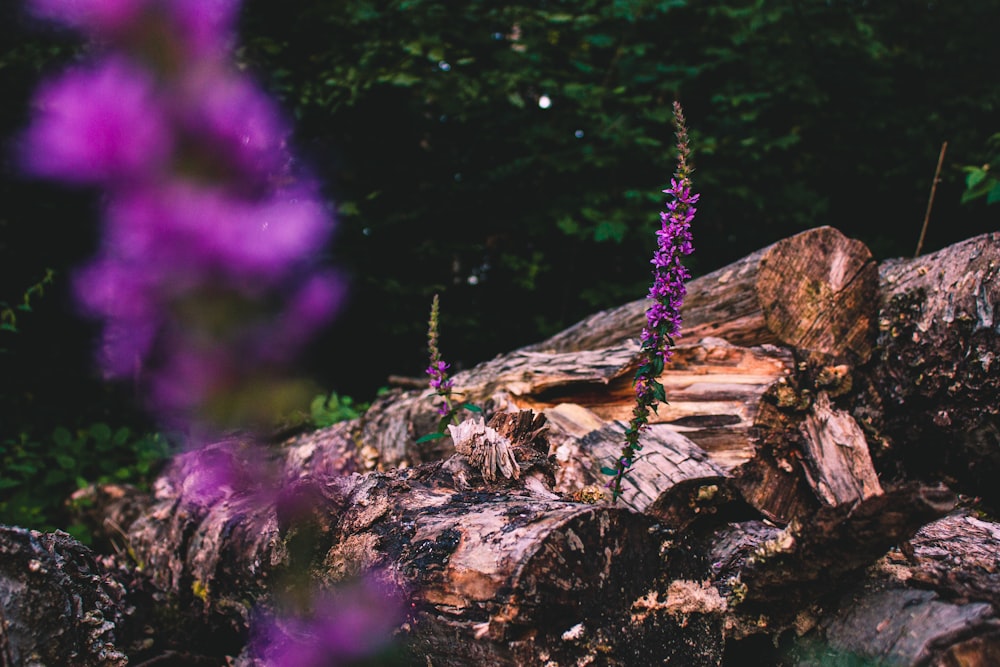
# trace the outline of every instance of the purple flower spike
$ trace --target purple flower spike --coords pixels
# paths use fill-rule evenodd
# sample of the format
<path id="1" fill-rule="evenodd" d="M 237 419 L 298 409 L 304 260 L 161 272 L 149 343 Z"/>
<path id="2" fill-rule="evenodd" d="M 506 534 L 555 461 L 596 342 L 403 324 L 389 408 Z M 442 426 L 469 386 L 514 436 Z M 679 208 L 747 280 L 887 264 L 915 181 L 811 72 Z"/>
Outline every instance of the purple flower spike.
<path id="1" fill-rule="evenodd" d="M 452 394 L 453 380 L 448 377 L 447 370 L 451 365 L 442 360 L 438 340 L 439 334 L 438 330 L 440 314 L 439 298 L 437 294 L 433 296 L 430 317 L 428 323 L 428 350 L 430 354 L 430 363 L 425 372 L 430 377 L 429 385 L 444 401 L 435 408 L 436 413 L 443 417 L 453 419 L 457 425 L 456 411 L 453 405 Z"/>
<path id="2" fill-rule="evenodd" d="M 22 163 L 31 174 L 78 184 L 107 184 L 120 181 L 131 181 L 161 168 L 172 148 L 172 135 L 149 75 L 123 59 L 111 58 L 89 68 L 71 70 L 41 86 L 35 101 L 40 113 L 24 135 L 21 150 Z"/>
<path id="3" fill-rule="evenodd" d="M 157 332 L 163 324 L 164 318 L 158 292 L 160 277 L 156 272 L 144 267 L 123 262 L 116 258 L 102 257 L 78 271 L 74 277 L 73 285 L 77 302 L 85 314 L 106 321 L 98 356 L 102 368 L 107 378 L 128 378 L 135 375 L 151 352 Z"/>
<path id="4" fill-rule="evenodd" d="M 650 410 L 665 400 L 663 387 L 657 379 L 665 364 L 671 359 L 674 340 L 681 332 L 681 309 L 686 291 L 685 283 L 691 276 L 682 262 L 682 257 L 693 253 L 693 246 L 690 225 L 694 217 L 699 196 L 691 192 L 688 137 L 684 116 L 679 103 L 674 102 L 674 110 L 678 155 L 677 168 L 669 189 L 663 191 L 671 197 L 660 216 L 661 228 L 656 232 L 657 248 L 651 261 L 653 267 L 653 282 L 647 297 L 650 303 L 646 311 L 647 323 L 641 333 L 642 355 L 641 364 L 634 381 L 636 404 L 631 422 L 626 430 L 626 441 L 610 485 L 615 499 L 621 496 L 623 478 L 634 462 L 636 454 L 641 448 L 639 436 L 648 421 Z"/>

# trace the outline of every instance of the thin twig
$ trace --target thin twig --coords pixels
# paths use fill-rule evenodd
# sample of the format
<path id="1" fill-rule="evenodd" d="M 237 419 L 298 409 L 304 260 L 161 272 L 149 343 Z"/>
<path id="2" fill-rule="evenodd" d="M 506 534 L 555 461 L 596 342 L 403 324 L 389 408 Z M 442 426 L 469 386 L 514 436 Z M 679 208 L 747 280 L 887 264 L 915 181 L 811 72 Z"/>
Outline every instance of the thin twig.
<path id="1" fill-rule="evenodd" d="M 932 208 L 937 185 L 940 180 L 940 174 L 948 141 L 942 142 L 942 144 L 936 169 L 930 192 L 929 199 L 922 228 L 917 245 L 914 257 L 919 256 L 923 245 L 927 229 Z"/>

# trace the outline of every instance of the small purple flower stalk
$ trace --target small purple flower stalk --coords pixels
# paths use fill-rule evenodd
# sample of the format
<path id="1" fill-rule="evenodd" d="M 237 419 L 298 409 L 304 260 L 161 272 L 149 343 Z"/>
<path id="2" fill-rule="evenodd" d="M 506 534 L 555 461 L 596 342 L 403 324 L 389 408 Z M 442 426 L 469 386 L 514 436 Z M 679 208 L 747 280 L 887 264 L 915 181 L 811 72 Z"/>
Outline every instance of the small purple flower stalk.
<path id="1" fill-rule="evenodd" d="M 657 379 L 671 358 L 675 338 L 679 335 L 681 326 L 681 308 L 686 292 L 685 282 L 691 277 L 681 259 L 693 252 L 690 225 L 694 217 L 699 196 L 691 192 L 691 169 L 688 163 L 690 151 L 685 119 L 680 104 L 675 101 L 673 107 L 678 152 L 677 167 L 669 189 L 663 191 L 670 196 L 666 211 L 661 213 L 661 227 L 657 232 L 657 248 L 651 261 L 653 265 L 653 283 L 646 298 L 651 302 L 646 312 L 647 322 L 641 334 L 641 362 L 634 381 L 636 400 L 632 418 L 625 432 L 625 444 L 614 468 L 606 470 L 613 476 L 608 485 L 615 500 L 621 497 L 623 478 L 634 464 L 637 453 L 643 448 L 638 438 L 648 423 L 650 410 L 656 411 L 658 404 L 666 401 L 665 389 Z"/>
<path id="2" fill-rule="evenodd" d="M 436 293 L 433 298 L 430 316 L 428 324 L 428 348 L 430 356 L 430 363 L 426 371 L 430 378 L 429 385 L 443 401 L 435 409 L 440 418 L 437 431 L 423 436 L 417 439 L 417 443 L 449 436 L 446 426 L 450 423 L 456 425 L 460 424 L 458 415 L 463 409 L 476 413 L 482 412 L 481 408 L 474 404 L 466 402 L 458 402 L 453 395 L 453 380 L 447 376 L 447 371 L 450 365 L 443 361 L 441 357 L 438 340 L 439 322 L 439 298 Z"/>
<path id="3" fill-rule="evenodd" d="M 430 356 L 430 364 L 425 371 L 430 378 L 429 385 L 442 398 L 442 402 L 437 408 L 437 413 L 443 417 L 453 417 L 452 389 L 454 381 L 448 377 L 447 372 L 450 365 L 442 360 L 439 345 L 439 297 L 436 293 L 433 298 L 428 326 L 428 348 Z"/>
<path id="4" fill-rule="evenodd" d="M 292 129 L 271 99 L 229 61 L 240 0 L 27 0 L 33 14 L 84 33 L 100 47 L 91 61 L 71 68 L 43 83 L 35 97 L 36 115 L 20 140 L 20 161 L 28 173 L 73 185 L 96 187 L 104 192 L 103 244 L 98 256 L 77 273 L 74 283 L 81 310 L 104 323 L 101 365 L 108 378 L 133 378 L 161 420 L 191 430 L 248 425 L 246 419 L 270 411 L 260 422 L 307 400 L 309 389 L 284 377 L 286 367 L 311 334 L 328 322 L 343 294 L 342 280 L 318 263 L 333 228 L 332 218 L 312 178 L 297 166 L 286 144 Z"/>

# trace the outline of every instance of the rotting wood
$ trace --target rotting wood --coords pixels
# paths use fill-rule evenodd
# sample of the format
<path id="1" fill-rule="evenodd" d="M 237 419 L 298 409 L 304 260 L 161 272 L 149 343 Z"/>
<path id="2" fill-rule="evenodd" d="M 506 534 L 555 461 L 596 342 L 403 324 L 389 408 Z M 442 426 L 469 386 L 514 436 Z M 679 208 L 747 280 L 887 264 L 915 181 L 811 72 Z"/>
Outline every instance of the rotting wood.
<path id="1" fill-rule="evenodd" d="M 193 460 L 173 466 L 174 481 L 159 486 L 158 505 L 131 527 L 130 541 L 155 582 L 181 600 L 180 608 L 220 633 L 246 632 L 253 600 L 267 606 L 268 596 L 297 563 L 326 586 L 370 570 L 407 596 L 410 612 L 404 631 L 409 652 L 436 665 L 466 665 L 474 660 L 496 665 L 565 664 L 590 656 L 599 665 L 653 664 L 690 650 L 693 629 L 681 628 L 671 614 L 650 612 L 634 618 L 632 603 L 662 574 L 661 541 L 655 519 L 623 507 L 572 502 L 527 488 L 527 480 L 499 480 L 493 489 L 462 456 L 396 471 L 315 479 L 307 475 L 287 485 L 279 496 L 225 491 L 204 501 L 185 478 L 195 473 Z M 532 447 L 530 434 L 538 435 L 539 420 L 521 416 L 504 418 L 510 433 L 526 432 L 516 451 Z M 721 656 L 722 635 L 717 631 L 708 637 L 714 645 L 709 654 Z M 306 552 L 298 551 L 294 541 L 311 525 Z M 215 454 L 221 458 L 241 456 L 240 449 Z"/>
<path id="2" fill-rule="evenodd" d="M 97 560 L 92 552 L 65 533 L 41 533 L 20 528 L 0 526 L 0 666 L 73 664 L 82 667 L 124 667 L 128 662 L 124 637 L 125 615 L 123 601 L 126 591 Z"/>
<path id="3" fill-rule="evenodd" d="M 1000 331 L 1000 233 L 985 234 L 918 258 L 886 261 L 880 266 L 879 327 L 877 356 L 865 369 L 870 392 L 854 411 L 880 444 L 874 452 L 887 472 L 900 465 L 905 475 L 943 479 L 967 494 L 981 496 L 994 508 L 1000 507 L 1000 485 L 995 484 L 1000 471 Z"/>
<path id="4" fill-rule="evenodd" d="M 802 637 L 786 642 L 784 665 L 803 665 L 831 664 L 837 656 L 852 656 L 879 664 L 983 667 L 1000 664 L 1000 573 L 1000 524 L 982 520 L 963 510 L 926 525 L 899 549 L 892 550 L 836 600 L 826 605 L 827 611 L 814 610 Z"/>
<path id="5" fill-rule="evenodd" d="M 866 438 L 857 423 L 847 412 L 834 409 L 826 392 L 819 392 L 812 409 L 800 426 L 803 435 L 805 462 L 804 470 L 810 484 L 820 501 L 827 505 L 832 506 L 854 503 L 882 493 L 882 489 L 872 463 Z"/>

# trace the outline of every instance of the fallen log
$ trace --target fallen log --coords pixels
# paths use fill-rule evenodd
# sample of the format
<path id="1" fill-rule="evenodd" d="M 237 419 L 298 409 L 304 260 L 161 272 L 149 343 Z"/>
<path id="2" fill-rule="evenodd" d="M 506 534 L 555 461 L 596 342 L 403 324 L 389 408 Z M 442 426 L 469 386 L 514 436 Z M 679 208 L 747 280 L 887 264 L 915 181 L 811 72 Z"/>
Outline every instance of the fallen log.
<path id="1" fill-rule="evenodd" d="M 65 533 L 40 533 L 19 528 L 0 526 L 0 666 L 17 667 L 24 665 L 78 665 L 82 667 L 123 667 L 129 662 L 124 650 L 124 588 L 102 566 L 88 549 Z"/>
<path id="2" fill-rule="evenodd" d="M 966 493 L 981 496 L 994 508 L 1000 501 L 996 479 L 1000 471 L 1000 380 L 997 368 L 1000 352 L 1000 232 L 979 236 L 918 258 L 886 261 L 880 268 L 878 352 L 864 374 L 872 390 L 855 412 L 873 435 L 876 456 L 888 473 L 898 466 L 906 476 L 928 479 L 940 478 Z"/>
<path id="3" fill-rule="evenodd" d="M 276 496 L 214 484 L 207 500 L 199 495 L 205 461 L 177 461 L 172 480 L 158 485 L 159 505 L 130 529 L 131 543 L 150 575 L 210 628 L 234 640 L 249 631 L 252 599 L 264 605 L 298 568 L 328 586 L 365 572 L 377 572 L 407 599 L 411 611 L 403 631 L 414 665 L 429 658 L 434 665 L 458 665 L 481 659 L 497 665 L 539 665 L 583 660 L 598 664 L 644 664 L 683 657 L 682 665 L 720 665 L 726 642 L 758 633 L 777 635 L 792 624 L 797 613 L 878 558 L 888 548 L 951 507 L 949 493 L 909 487 L 821 509 L 807 520 L 782 529 L 754 521 L 708 530 L 722 521 L 756 514 L 734 490 L 735 481 L 714 468 L 715 478 L 688 478 L 670 486 L 642 515 L 624 506 L 570 502 L 550 492 L 541 417 L 527 413 L 500 415 L 491 422 L 507 437 L 524 441 L 513 447 L 524 474 L 490 483 L 464 455 L 412 468 L 363 475 L 315 477 L 302 467 L 304 445 L 291 445 L 284 471 L 299 471 Z M 217 460 L 241 459 L 239 449 L 209 456 Z M 542 473 L 539 485 L 528 485 L 533 466 Z"/>
<path id="4" fill-rule="evenodd" d="M 980 666 L 996 665 L 1000 659 L 1000 559 L 1000 524 L 979 520 L 965 510 L 926 525 L 899 549 L 892 550 L 875 565 L 864 579 L 853 586 L 824 612 L 810 618 L 797 637 L 785 643 L 784 665 L 840 664 L 836 660 L 849 656 L 879 664 L 905 665 Z"/>
<path id="5" fill-rule="evenodd" d="M 901 406 L 907 400 L 931 422 L 976 412 L 976 418 L 954 421 L 945 435 L 964 437 L 977 462 L 977 471 L 956 470 L 958 463 L 944 467 L 951 479 L 984 479 L 1000 460 L 995 402 L 970 392 L 990 380 L 979 378 L 997 348 L 996 330 L 978 325 L 975 350 L 962 342 L 961 322 L 972 322 L 972 307 L 982 322 L 991 315 L 995 289 L 989 279 L 997 252 L 995 235 L 957 245 L 913 264 L 899 261 L 885 263 L 878 354 L 861 367 L 873 344 L 876 300 L 871 289 L 876 270 L 867 253 L 831 229 L 821 228 L 784 240 L 691 283 L 684 341 L 706 332 L 726 334 L 730 339 L 708 338 L 679 345 L 673 361 L 661 376 L 668 398 L 653 421 L 668 424 L 708 453 L 711 463 L 740 478 L 741 491 L 765 516 L 782 523 L 826 505 L 849 501 L 856 488 L 864 498 L 879 487 L 869 456 L 870 441 L 876 444 L 875 463 L 886 473 L 903 464 L 880 454 L 896 440 L 914 441 L 911 456 L 902 457 L 911 473 L 892 476 L 897 482 L 912 477 L 936 482 L 940 459 L 952 456 L 965 462 L 961 446 L 937 452 Z M 546 411 L 573 404 L 587 409 L 603 422 L 593 426 L 595 452 L 560 456 L 561 463 L 581 461 L 561 476 L 560 492 L 572 493 L 600 480 L 590 472 L 609 466 L 617 454 L 607 443 L 617 421 L 627 421 L 632 405 L 631 381 L 637 366 L 638 345 L 632 337 L 641 327 L 641 311 L 631 305 L 593 316 L 545 342 L 498 357 L 454 377 L 458 395 L 497 411 L 523 409 Z M 368 460 L 382 469 L 440 459 L 454 452 L 448 439 L 417 443 L 421 435 L 436 429 L 431 391 L 386 396 L 365 415 L 360 435 Z M 947 281 L 950 308 L 916 322 L 912 316 L 894 316 L 890 285 L 910 296 L 926 293 L 928 287 L 913 287 L 932 274 Z M 790 319 L 813 313 L 809 321 L 823 330 L 830 315 L 816 316 L 822 306 L 860 327 L 847 330 L 830 327 L 842 347 L 827 345 L 819 334 L 779 335 L 777 312 Z M 928 383 L 926 363 L 899 363 L 901 339 L 935 357 L 938 381 Z M 948 377 L 949 398 L 932 407 L 921 395 L 902 396 L 897 386 L 925 383 L 939 393 Z M 943 349 L 979 364 L 979 372 L 961 380 L 942 358 Z M 811 259 L 801 281 L 788 280 L 803 255 Z M 747 302 L 738 309 L 727 295 L 735 284 Z M 767 305 L 761 294 L 779 295 L 772 283 L 784 285 L 779 304 Z M 899 327 L 909 322 L 927 333 L 902 336 Z M 788 348 L 766 344 L 748 348 L 736 345 L 781 340 Z M 957 266 L 971 266 L 974 273 L 960 280 Z M 655 496 L 647 489 L 639 491 L 647 504 Z M 971 492 L 990 494 L 983 481 Z M 671 473 L 665 479 L 675 483 L 684 478 Z M 702 469 L 691 476 L 715 474 Z M 957 338 L 962 345 L 943 344 Z"/>
<path id="6" fill-rule="evenodd" d="M 569 664 L 582 659 L 609 665 L 652 664 L 674 656 L 688 656 L 693 664 L 716 664 L 723 646 L 719 631 L 708 633 L 698 624 L 680 628 L 669 614 L 651 611 L 635 616 L 633 606 L 662 574 L 661 538 L 654 518 L 621 507 L 567 501 L 551 493 L 524 488 L 524 477 L 489 488 L 478 469 L 461 456 L 408 469 L 319 479 L 307 476 L 288 482 L 277 496 L 220 487 L 206 498 L 191 479 L 203 465 L 194 453 L 176 462 L 151 511 L 129 528 L 130 544 L 153 580 L 169 592 L 181 610 L 200 619 L 207 631 L 230 642 L 248 633 L 253 602 L 266 606 L 298 568 L 328 587 L 364 572 L 375 572 L 407 598 L 409 613 L 402 635 L 415 664 L 466 665 L 475 660 L 495 665 Z M 242 453 L 218 448 L 210 456 L 228 461 Z M 708 655 L 716 655 L 715 663 L 697 662 Z"/>
<path id="7" fill-rule="evenodd" d="M 405 630 L 413 663 L 459 667 L 477 662 L 495 665 L 594 664 L 618 665 L 653 664 L 669 659 L 694 660 L 697 655 L 721 654 L 721 634 L 693 649 L 688 643 L 697 629 L 682 629 L 667 615 L 633 616 L 632 605 L 661 574 L 660 542 L 654 520 L 623 508 L 546 499 L 518 490 L 488 493 L 481 490 L 456 491 L 447 463 L 430 476 L 420 468 L 368 476 L 351 490 L 350 508 L 341 519 L 341 535 L 323 561 L 335 577 L 356 567 L 389 570 L 400 586 L 410 591 L 412 614 Z"/>

